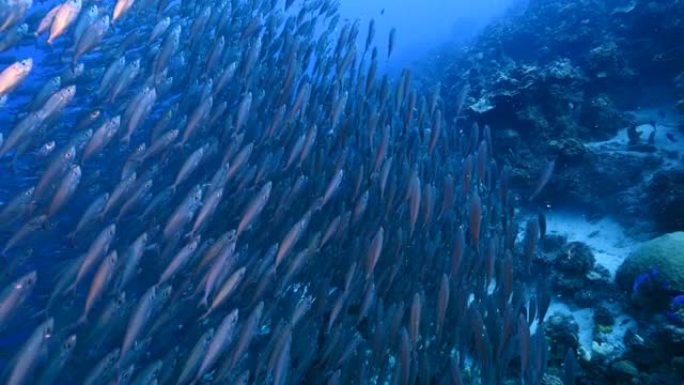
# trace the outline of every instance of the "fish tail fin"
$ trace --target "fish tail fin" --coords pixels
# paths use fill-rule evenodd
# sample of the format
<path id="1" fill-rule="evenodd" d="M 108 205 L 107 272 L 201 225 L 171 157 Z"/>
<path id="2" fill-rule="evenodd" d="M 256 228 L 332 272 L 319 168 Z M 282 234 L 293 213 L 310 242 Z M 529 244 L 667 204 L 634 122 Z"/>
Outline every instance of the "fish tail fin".
<path id="1" fill-rule="evenodd" d="M 47 314 L 48 310 L 47 308 L 45 309 L 43 309 L 37 312 L 30 317 L 32 319 L 37 319 L 41 318 Z"/>
<path id="2" fill-rule="evenodd" d="M 76 237 L 77 233 L 75 232 L 70 232 L 66 237 L 68 243 L 71 248 L 75 248 L 77 244 L 76 243 Z"/>
<path id="3" fill-rule="evenodd" d="M 84 313 L 78 320 L 74 325 L 71 326 L 75 327 L 78 327 L 84 325 L 89 322 L 88 321 L 87 315 L 84 311 Z"/>
<path id="4" fill-rule="evenodd" d="M 77 282 L 73 282 L 65 291 L 65 294 L 70 294 L 75 296 L 76 292 L 77 284 Z"/>
<path id="5" fill-rule="evenodd" d="M 205 296 L 198 304 L 198 308 L 202 309 L 203 308 L 208 308 L 208 300 Z M 204 317 L 203 315 L 202 317 Z M 208 312 L 208 309 L 207 310 Z"/>
<path id="6" fill-rule="evenodd" d="M 209 316 L 211 312 L 211 308 L 210 308 L 206 310 L 206 312 L 201 315 L 198 319 L 200 321 L 205 319 Z"/>

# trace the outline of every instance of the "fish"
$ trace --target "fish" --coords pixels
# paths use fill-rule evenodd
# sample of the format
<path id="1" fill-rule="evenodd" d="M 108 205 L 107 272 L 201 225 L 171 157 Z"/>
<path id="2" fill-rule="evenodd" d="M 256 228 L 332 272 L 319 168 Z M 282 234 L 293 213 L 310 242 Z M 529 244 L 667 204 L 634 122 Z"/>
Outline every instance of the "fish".
<path id="1" fill-rule="evenodd" d="M 225 281 L 218 290 L 217 293 L 205 314 L 203 314 L 201 318 L 205 318 L 211 314 L 229 298 L 231 294 L 235 291 L 237 286 L 241 283 L 244 277 L 246 270 L 247 269 L 243 266 L 232 273 Z"/>
<path id="2" fill-rule="evenodd" d="M 474 192 L 470 197 L 469 202 L 469 207 L 468 211 L 469 215 L 470 235 L 471 243 L 477 247 L 479 244 L 481 228 L 482 218 L 482 204 L 481 199 L 478 193 Z"/>
<path id="3" fill-rule="evenodd" d="M 101 358 L 94 366 L 90 371 L 86 377 L 84 381 L 84 385 L 93 385 L 97 384 L 99 380 L 108 379 L 114 376 L 114 370 L 117 363 L 116 360 L 120 353 L 120 351 L 118 348 L 112 350 Z"/>
<path id="4" fill-rule="evenodd" d="M 157 284 L 160 286 L 164 283 L 170 279 L 178 272 L 183 269 L 183 267 L 187 265 L 197 249 L 199 245 L 200 241 L 199 237 L 190 240 L 190 242 L 181 249 L 174 257 L 166 268 L 162 273 Z"/>
<path id="5" fill-rule="evenodd" d="M 49 30 L 55 18 L 55 16 L 62 6 L 64 4 L 58 4 L 50 9 L 43 17 L 40 22 L 34 33 L 36 37 L 40 35 Z"/>
<path id="6" fill-rule="evenodd" d="M 0 19 L 0 33 L 10 28 L 20 21 L 26 14 L 28 10 L 33 4 L 32 0 L 20 0 L 9 3 L 3 5 L 2 15 L 2 19 Z"/>
<path id="7" fill-rule="evenodd" d="M 160 36 L 164 34 L 169 27 L 171 23 L 171 19 L 168 15 L 158 21 L 151 31 L 148 39 L 148 43 L 151 43 L 157 40 Z"/>
<path id="8" fill-rule="evenodd" d="M 76 226 L 73 231 L 66 236 L 73 241 L 78 233 L 79 233 L 94 223 L 104 209 L 105 205 L 109 199 L 109 193 L 105 192 L 96 197 L 87 207 L 81 216 Z"/>
<path id="9" fill-rule="evenodd" d="M 270 197 L 272 187 L 272 183 L 270 181 L 266 183 L 248 205 L 238 225 L 236 237 L 239 237 L 242 232 L 250 226 L 259 215 L 266 205 Z"/>
<path id="10" fill-rule="evenodd" d="M 163 230 L 163 235 L 166 240 L 168 240 L 179 235 L 183 227 L 191 221 L 202 202 L 203 191 L 202 186 L 196 185 L 188 194 L 186 197 L 170 216 Z"/>
<path id="11" fill-rule="evenodd" d="M 263 301 L 258 303 L 243 325 L 237 341 L 231 353 L 227 368 L 228 371 L 232 370 L 246 351 L 254 337 L 256 336 L 263 312 L 264 305 Z"/>
<path id="12" fill-rule="evenodd" d="M 7 241 L 2 251 L 2 255 L 7 255 L 7 252 L 15 247 L 23 241 L 30 236 L 35 236 L 40 230 L 45 228 L 48 219 L 48 215 L 38 215 L 26 221 Z"/>
<path id="13" fill-rule="evenodd" d="M 50 96 L 42 107 L 36 113 L 41 120 L 44 121 L 52 118 L 64 110 L 63 109 L 75 98 L 76 89 L 76 85 L 70 85 L 59 90 Z"/>
<path id="14" fill-rule="evenodd" d="M 435 327 L 437 328 L 435 333 L 438 338 L 440 337 L 446 316 L 446 313 L 449 305 L 450 293 L 450 284 L 449 279 L 446 274 L 443 274 L 440 281 L 440 287 L 438 295 L 437 304 L 437 310 Z"/>
<path id="15" fill-rule="evenodd" d="M 37 280 L 37 271 L 34 270 L 20 277 L 6 287 L 0 294 L 0 330 L 5 329 L 12 316 L 18 309 L 21 304 L 26 301 L 26 300 L 35 287 Z"/>
<path id="16" fill-rule="evenodd" d="M 197 216 L 188 235 L 191 238 L 198 233 L 200 229 L 208 223 L 214 215 L 218 206 L 223 198 L 223 187 L 211 192 L 204 200 Z"/>
<path id="17" fill-rule="evenodd" d="M 369 279 L 372 275 L 376 265 L 382 252 L 383 245 L 384 241 L 384 228 L 380 227 L 373 238 L 371 243 L 366 261 L 365 269 L 366 271 L 366 279 Z"/>
<path id="18" fill-rule="evenodd" d="M 52 385 L 57 379 L 60 372 L 66 365 L 73 355 L 77 342 L 77 336 L 73 334 L 67 337 L 62 344 L 58 353 L 48 364 L 38 379 L 37 385 Z"/>
<path id="19" fill-rule="evenodd" d="M 135 273 L 137 272 L 141 259 L 144 254 L 149 238 L 148 232 L 144 232 L 136 238 L 126 250 L 121 259 L 124 265 L 119 276 L 119 280 L 116 285 L 116 290 L 121 293 L 125 287 L 130 281 Z"/>
<path id="20" fill-rule="evenodd" d="M 99 128 L 94 131 L 93 135 L 88 142 L 81 155 L 81 164 L 82 164 L 96 153 L 106 146 L 118 132 L 121 122 L 121 116 L 117 115 L 103 123 Z"/>
<path id="21" fill-rule="evenodd" d="M 185 144 L 196 132 L 204 121 L 208 118 L 213 106 L 213 98 L 214 97 L 210 96 L 204 99 L 203 99 L 193 111 L 189 117 L 183 133 L 182 139 L 180 145 Z"/>
<path id="22" fill-rule="evenodd" d="M 311 211 L 307 211 L 303 216 L 288 232 L 280 243 L 275 259 L 275 267 L 276 269 L 301 237 L 308 227 L 311 217 Z"/>
<path id="23" fill-rule="evenodd" d="M 112 279 L 117 265 L 118 255 L 115 249 L 107 256 L 103 260 L 94 277 L 89 291 L 87 297 L 83 313 L 78 323 L 83 323 L 87 321 L 90 312 L 96 301 L 98 301 L 103 295 Z"/>
<path id="24" fill-rule="evenodd" d="M 134 0 L 117 0 L 114 7 L 112 15 L 112 23 L 113 23 L 123 16 L 132 7 L 134 3 Z"/>
<path id="25" fill-rule="evenodd" d="M 109 90 L 110 83 L 101 83 L 101 91 L 103 92 L 107 90 L 109 91 L 108 101 L 112 103 L 116 100 L 118 96 L 124 92 L 140 74 L 141 66 L 141 59 L 137 59 L 129 63 L 123 62 L 125 66 L 119 69 L 119 65 L 121 62 L 114 63 L 115 67 L 110 67 L 107 71 L 112 70 L 111 76 L 117 76 L 116 72 L 121 72 L 117 79 L 112 79 L 111 90 Z M 107 78 L 104 76 L 103 81 Z M 103 85 L 108 87 L 103 87 Z"/>
<path id="26" fill-rule="evenodd" d="M 344 170 L 340 169 L 333 177 L 328 184 L 324 194 L 321 202 L 321 206 L 323 206 L 329 201 L 340 186 L 342 182 L 344 175 Z"/>
<path id="27" fill-rule="evenodd" d="M 152 384 L 249 383 L 282 385 L 311 382 L 335 384 L 377 382 L 400 384 L 461 383 L 474 375 L 483 383 L 514 381 L 539 382 L 548 361 L 541 331 L 552 297 L 550 279 L 534 274 L 536 249 L 546 230 L 546 219 L 536 215 L 522 238 L 516 237 L 529 212 L 515 197 L 513 167 L 527 169 L 525 156 L 501 167 L 498 163 L 518 154 L 496 154 L 500 121 L 481 126 L 462 110 L 476 90 L 447 80 L 448 65 L 433 76 L 407 68 L 395 72 L 400 26 L 378 37 L 380 20 L 345 20 L 339 0 L 186 2 L 117 0 L 106 4 L 69 0 L 33 7 L 31 0 L 0 0 L 0 49 L 8 49 L 0 74 L 3 126 L 0 147 L 0 241 L 3 245 L 0 326 L 5 351 L 3 380 L 18 384 Z M 35 328 L 54 316 L 55 338 L 48 339 Z"/>
<path id="28" fill-rule="evenodd" d="M 208 347 L 205 355 L 199 367 L 197 376 L 195 382 L 204 375 L 205 372 L 213 366 L 226 349 L 232 340 L 238 319 L 238 309 L 235 309 L 226 316 L 218 327 Z"/>
<path id="29" fill-rule="evenodd" d="M 100 10 L 97 5 L 94 4 L 87 7 L 87 9 L 80 13 L 78 17 L 74 26 L 73 37 L 74 43 L 77 44 L 86 29 L 96 21 L 99 14 Z"/>
<path id="30" fill-rule="evenodd" d="M 116 222 L 120 222 L 123 217 L 130 212 L 131 212 L 145 200 L 149 197 L 151 191 L 154 185 L 153 180 L 151 179 L 145 179 L 138 182 L 131 193 L 129 198 L 123 203 L 120 209 L 118 214 L 114 220 Z"/>
<path id="31" fill-rule="evenodd" d="M 388 58 L 390 57 L 394 49 L 396 37 L 396 28 L 393 27 L 390 31 L 389 35 L 387 57 Z"/>
<path id="32" fill-rule="evenodd" d="M 48 339 L 52 337 L 54 326 L 54 318 L 49 318 L 36 328 L 18 353 L 16 360 L 12 368 L 7 381 L 7 385 L 19 385 L 25 383 L 28 379 L 38 363 L 38 359 L 42 350 L 46 345 Z"/>
<path id="33" fill-rule="evenodd" d="M 192 379 L 192 377 L 199 368 L 202 362 L 203 358 L 206 354 L 210 344 L 212 342 L 215 332 L 215 328 L 210 328 L 202 334 L 190 352 L 176 384 L 183 385 Z"/>
<path id="34" fill-rule="evenodd" d="M 0 72 L 0 97 L 5 96 L 18 87 L 28 76 L 32 70 L 33 66 L 33 61 L 32 57 L 16 62 L 7 67 Z"/>
<path id="35" fill-rule="evenodd" d="M 98 44 L 102 41 L 105 35 L 108 31 L 110 27 L 110 21 L 109 16 L 105 15 L 95 21 L 87 27 L 79 37 L 76 44 L 72 61 L 72 65 L 76 63 L 80 57 L 96 48 Z"/>
<path id="36" fill-rule="evenodd" d="M 127 122 L 127 130 L 125 134 L 121 139 L 121 142 L 125 143 L 129 143 L 134 132 L 144 120 L 146 118 L 156 101 L 157 97 L 156 89 L 147 87 L 141 93 L 139 101 L 133 110 Z"/>
<path id="37" fill-rule="evenodd" d="M 100 84 L 98 88 L 97 94 L 101 96 L 113 86 L 117 76 L 119 76 L 123 71 L 127 64 L 126 56 L 122 56 L 112 61 L 107 67 L 100 80 Z"/>
<path id="38" fill-rule="evenodd" d="M 121 348 L 117 350 L 116 357 L 120 360 L 124 358 L 129 352 L 145 327 L 149 323 L 152 318 L 158 311 L 163 301 L 169 297 L 171 288 L 170 286 L 164 287 L 159 287 L 155 285 L 149 288 L 142 296 L 128 322 Z"/>
<path id="39" fill-rule="evenodd" d="M 50 217 L 54 215 L 60 208 L 64 206 L 69 199 L 73 196 L 81 180 L 82 174 L 80 166 L 76 165 L 71 165 L 71 167 L 60 184 L 49 206 L 47 214 Z"/>
<path id="40" fill-rule="evenodd" d="M 82 0 L 67 0 L 59 7 L 54 15 L 54 18 L 50 24 L 49 36 L 47 40 L 47 44 L 52 44 L 56 38 L 62 35 L 67 29 L 77 18 L 82 8 Z"/>
<path id="41" fill-rule="evenodd" d="M 17 26 L 12 27 L 11 29 L 4 33 L 3 37 L 0 40 L 0 52 L 6 51 L 14 47 L 26 37 L 30 34 L 28 32 L 29 28 L 27 22 Z M 3 95 L 0 99 L 5 98 Z"/>
<path id="42" fill-rule="evenodd" d="M 192 153 L 190 154 L 181 167 L 171 188 L 175 190 L 178 186 L 180 184 L 189 178 L 192 173 L 197 169 L 202 161 L 209 151 L 209 147 L 205 145 L 197 149 Z"/>
<path id="43" fill-rule="evenodd" d="M 180 36 L 182 29 L 181 25 L 175 25 L 166 36 L 156 57 L 155 57 L 153 74 L 158 77 L 167 66 L 171 57 L 177 50 L 180 43 Z M 127 2 L 133 0 L 117 0 L 121 2 Z"/>
<path id="44" fill-rule="evenodd" d="M 541 192 L 550 180 L 555 168 L 555 159 L 547 162 L 539 176 L 536 186 L 531 195 L 530 195 L 528 200 L 531 201 L 535 199 Z"/>
<path id="45" fill-rule="evenodd" d="M 407 192 L 407 196 L 409 200 L 410 208 L 410 236 L 412 236 L 414 232 L 420 208 L 422 191 L 421 190 L 421 182 L 419 177 L 416 171 L 414 170 L 409 183 L 409 188 Z"/>
<path id="46" fill-rule="evenodd" d="M 35 187 L 29 187 L 29 188 L 21 192 L 4 204 L 0 210 L 0 227 L 4 227 L 9 226 L 27 216 L 33 211 L 35 204 L 33 197 L 34 195 Z"/>
<path id="47" fill-rule="evenodd" d="M 133 172 L 131 175 L 126 178 L 121 180 L 113 189 L 109 195 L 109 198 L 106 203 L 104 207 L 99 215 L 100 219 L 104 219 L 108 213 L 118 206 L 128 194 L 131 190 L 135 184 L 138 178 L 137 173 Z"/>
<path id="48" fill-rule="evenodd" d="M 109 226 L 105 227 L 93 241 L 85 254 L 74 281 L 67 291 L 74 291 L 83 278 L 91 272 L 91 271 L 105 255 L 108 251 L 110 246 L 114 240 L 116 233 L 116 224 L 110 224 Z"/>

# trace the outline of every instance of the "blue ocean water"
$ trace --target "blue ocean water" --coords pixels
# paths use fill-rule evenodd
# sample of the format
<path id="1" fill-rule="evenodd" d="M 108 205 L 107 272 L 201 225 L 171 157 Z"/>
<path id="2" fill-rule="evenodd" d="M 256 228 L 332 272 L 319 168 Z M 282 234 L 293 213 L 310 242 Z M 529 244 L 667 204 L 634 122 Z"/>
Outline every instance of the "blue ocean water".
<path id="1" fill-rule="evenodd" d="M 684 191 L 681 110 L 684 58 L 676 37 L 683 28 L 684 5 L 612 1 L 357 1 L 353 0 L 49 1 L 7 0 L 0 3 L 0 258 L 0 381 L 9 384 L 510 384 L 681 383 L 681 294 L 679 269 Z"/>

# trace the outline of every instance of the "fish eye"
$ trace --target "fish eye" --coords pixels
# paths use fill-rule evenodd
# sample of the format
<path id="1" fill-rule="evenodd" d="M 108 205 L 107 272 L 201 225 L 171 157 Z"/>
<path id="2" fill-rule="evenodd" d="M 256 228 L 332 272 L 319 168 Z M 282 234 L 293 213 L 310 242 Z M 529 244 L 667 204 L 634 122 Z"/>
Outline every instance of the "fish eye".
<path id="1" fill-rule="evenodd" d="M 26 284 L 31 285 L 35 282 L 34 281 L 32 277 L 29 277 L 28 279 L 27 277 Z"/>

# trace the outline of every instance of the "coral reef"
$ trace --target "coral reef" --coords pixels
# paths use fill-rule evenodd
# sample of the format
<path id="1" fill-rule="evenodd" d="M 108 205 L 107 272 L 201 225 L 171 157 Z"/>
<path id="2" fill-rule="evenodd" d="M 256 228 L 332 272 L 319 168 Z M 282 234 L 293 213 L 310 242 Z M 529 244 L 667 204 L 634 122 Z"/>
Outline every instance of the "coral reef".
<path id="1" fill-rule="evenodd" d="M 563 245 L 558 251 L 547 253 L 545 259 L 551 268 L 550 275 L 554 293 L 558 294 L 565 302 L 576 305 L 582 308 L 591 306 L 610 297 L 612 293 L 612 286 L 609 272 L 602 266 L 595 263 L 595 258 L 589 246 L 580 242 L 571 242 Z"/>
<path id="2" fill-rule="evenodd" d="M 622 289 L 632 292 L 633 302 L 638 305 L 652 307 L 660 302 L 659 298 L 664 299 L 666 304 L 670 302 L 669 293 L 684 293 L 684 232 L 676 232 L 664 235 L 644 243 L 627 258 L 617 271 L 616 281 Z"/>
<path id="3" fill-rule="evenodd" d="M 655 167 L 653 158 L 636 157 L 629 153 L 601 153 L 586 148 L 585 142 L 607 140 L 628 126 L 634 136 L 628 150 L 641 153 L 653 153 L 658 145 L 652 144 L 649 131 L 637 133 L 635 127 L 644 122 L 627 112 L 649 106 L 677 105 L 684 110 L 684 46 L 680 43 L 684 28 L 684 1 L 642 2 L 631 0 L 595 1 L 530 0 L 512 8 L 508 16 L 492 24 L 469 46 L 457 52 L 444 52 L 435 64 L 441 70 L 448 100 L 460 100 L 464 88 L 470 91 L 459 114 L 492 127 L 498 154 L 513 167 L 514 183 L 532 189 L 538 171 L 546 160 L 555 158 L 557 162 L 555 175 L 541 196 L 542 200 L 552 197 L 554 202 L 586 207 L 600 215 L 621 212 L 630 197 L 620 196 L 638 184 L 644 170 Z M 683 229 L 681 224 L 660 224 L 665 218 L 639 209 L 633 199 L 627 207 L 641 218 L 657 221 L 656 228 Z M 638 191 L 631 191 L 640 197 L 648 193 L 646 185 L 640 185 Z M 653 118 L 655 124 L 667 118 L 661 115 Z M 602 180 L 600 187 L 587 181 Z M 453 108 L 459 108 L 460 103 L 448 103 Z"/>
<path id="4" fill-rule="evenodd" d="M 535 211 L 543 204 L 583 209 L 590 219 L 610 214 L 624 226 L 629 237 L 643 241 L 668 232 L 676 232 L 643 244 L 627 258 L 614 277 L 597 261 L 589 245 L 557 235 L 542 235 L 539 262 L 548 273 L 556 301 L 568 306 L 575 316 L 552 313 L 543 326 L 550 344 L 549 369 L 542 383 L 561 383 L 622 384 L 683 384 L 684 376 L 684 231 L 684 205 L 684 124 L 679 113 L 684 113 L 684 44 L 684 0 L 663 2 L 628 0 L 530 0 L 512 8 L 509 14 L 491 25 L 472 44 L 455 52 L 444 51 L 434 64 L 444 86 L 445 104 L 464 128 L 473 121 L 491 127 L 497 161 L 510 166 L 511 185 Z M 554 175 L 534 201 L 528 200 L 549 160 L 555 162 Z M 594 326 L 590 336 L 580 345 L 577 326 L 587 323 Z M 576 353 L 578 370 L 572 366 Z"/>
<path id="5" fill-rule="evenodd" d="M 653 215 L 661 230 L 664 231 L 672 231 L 684 228 L 684 170 L 672 169 L 674 170 L 664 170 L 657 172 L 649 182 L 645 190 L 648 195 L 646 200 L 649 212 Z"/>

